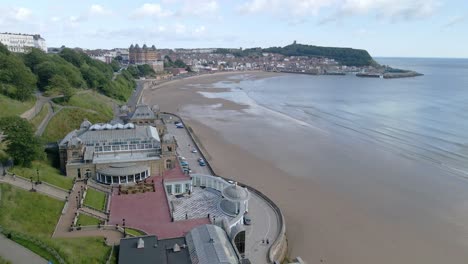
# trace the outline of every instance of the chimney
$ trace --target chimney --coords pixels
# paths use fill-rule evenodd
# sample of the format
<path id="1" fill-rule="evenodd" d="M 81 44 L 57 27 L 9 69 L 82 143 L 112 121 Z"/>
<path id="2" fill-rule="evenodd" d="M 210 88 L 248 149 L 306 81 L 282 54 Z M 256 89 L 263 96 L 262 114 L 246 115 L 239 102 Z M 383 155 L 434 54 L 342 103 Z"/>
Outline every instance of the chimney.
<path id="1" fill-rule="evenodd" d="M 180 250 L 181 250 L 179 245 L 176 243 L 173 248 L 173 252 L 180 252 Z"/>
<path id="2" fill-rule="evenodd" d="M 141 238 L 139 238 L 137 244 L 137 248 L 140 249 L 144 248 L 144 240 Z"/>

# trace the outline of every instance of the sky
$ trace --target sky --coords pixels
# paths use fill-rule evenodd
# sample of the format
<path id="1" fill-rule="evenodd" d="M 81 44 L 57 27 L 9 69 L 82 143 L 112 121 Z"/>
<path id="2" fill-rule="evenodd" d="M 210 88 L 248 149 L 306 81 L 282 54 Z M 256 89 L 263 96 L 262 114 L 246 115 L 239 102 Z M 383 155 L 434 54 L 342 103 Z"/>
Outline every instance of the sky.
<path id="1" fill-rule="evenodd" d="M 154 45 L 158 48 L 206 48 L 211 47 L 240 48 L 282 46 L 290 44 L 294 41 L 304 44 L 365 49 L 374 57 L 443 57 L 468 58 L 468 0 L 462 0 L 200 0 L 162 0 L 158 1 L 142 0 L 125 1 L 117 0 L 84 0 L 76 1 L 42 0 L 29 1 L 21 0 L 0 0 L 0 32 L 41 34 L 49 47 L 67 46 L 93 49 L 102 48 L 128 47 L 134 43 Z"/>

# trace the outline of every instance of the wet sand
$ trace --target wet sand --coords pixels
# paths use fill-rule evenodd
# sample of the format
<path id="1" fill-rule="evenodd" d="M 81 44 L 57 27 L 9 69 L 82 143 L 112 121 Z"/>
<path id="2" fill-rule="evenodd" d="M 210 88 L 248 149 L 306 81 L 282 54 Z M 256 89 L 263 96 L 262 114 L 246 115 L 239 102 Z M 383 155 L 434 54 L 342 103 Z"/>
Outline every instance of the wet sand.
<path id="1" fill-rule="evenodd" d="M 306 125 L 261 107 L 252 108 L 248 106 L 217 98 L 206 98 L 197 92 L 219 93 L 226 89 L 213 89 L 213 83 L 227 80 L 233 74 L 215 74 L 170 82 L 154 89 L 145 91 L 143 101 L 149 104 L 158 103 L 162 110 L 180 114 L 194 130 L 210 156 L 210 162 L 218 173 L 253 186 L 271 197 L 285 213 L 291 257 L 301 255 L 309 263 L 465 263 L 468 258 L 467 243 L 468 227 L 464 220 L 468 219 L 468 198 L 466 182 L 458 178 L 448 176 L 442 171 L 425 163 L 409 159 L 378 149 L 367 143 L 351 138 L 338 138 L 323 129 Z M 274 76 L 273 72 L 242 75 L 243 78 L 262 78 Z"/>

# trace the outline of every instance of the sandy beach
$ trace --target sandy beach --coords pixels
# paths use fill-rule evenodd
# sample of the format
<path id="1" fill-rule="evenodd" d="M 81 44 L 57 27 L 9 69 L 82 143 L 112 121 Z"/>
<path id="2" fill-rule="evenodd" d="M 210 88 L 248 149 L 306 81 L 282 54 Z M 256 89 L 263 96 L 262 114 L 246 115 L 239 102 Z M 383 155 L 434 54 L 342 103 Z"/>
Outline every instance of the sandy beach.
<path id="1" fill-rule="evenodd" d="M 144 91 L 143 102 L 149 104 L 158 104 L 162 111 L 177 113 L 191 126 L 209 155 L 210 162 L 218 174 L 241 181 L 258 189 L 275 201 L 285 214 L 291 257 L 299 255 L 310 263 L 466 263 L 468 255 L 466 238 L 468 226 L 458 219 L 468 216 L 468 210 L 458 210 L 459 204 L 451 204 L 450 197 L 432 195 L 442 189 L 452 189 L 451 197 L 456 196 L 463 200 L 466 196 L 457 179 L 446 181 L 441 186 L 440 179 L 445 172 L 425 164 L 374 148 L 359 140 L 338 138 L 318 127 L 309 126 L 260 106 L 255 107 L 219 98 L 208 98 L 206 94 L 228 92 L 228 88 L 214 88 L 214 84 L 224 81 L 234 83 L 246 78 L 269 78 L 276 73 L 257 72 L 253 73 L 225 73 L 199 76 L 168 82 Z"/>

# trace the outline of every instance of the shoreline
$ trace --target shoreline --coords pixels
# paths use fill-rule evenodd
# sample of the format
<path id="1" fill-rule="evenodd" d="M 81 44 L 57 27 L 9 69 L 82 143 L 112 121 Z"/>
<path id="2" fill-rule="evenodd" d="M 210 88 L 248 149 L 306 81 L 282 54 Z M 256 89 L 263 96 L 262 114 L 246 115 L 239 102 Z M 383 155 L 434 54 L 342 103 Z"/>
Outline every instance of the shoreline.
<path id="1" fill-rule="evenodd" d="M 144 101 L 159 104 L 162 111 L 178 113 L 191 126 L 208 154 L 210 163 L 219 174 L 245 183 L 257 189 L 272 199 L 282 210 L 286 219 L 289 253 L 291 257 L 299 256 L 311 263 L 322 261 L 333 263 L 396 263 L 402 260 L 406 263 L 439 263 L 450 258 L 450 263 L 462 263 L 466 256 L 464 243 L 458 243 L 458 238 L 464 234 L 458 226 L 447 220 L 449 197 L 440 198 L 429 193 L 440 188 L 443 173 L 432 167 L 370 147 L 363 142 L 352 138 L 337 139 L 319 131 L 315 131 L 260 109 L 249 110 L 251 106 L 240 104 L 214 96 L 210 99 L 199 92 L 222 93 L 224 88 L 213 88 L 217 82 L 237 82 L 224 76 L 214 78 L 201 78 L 196 81 L 182 79 L 156 90 L 145 90 Z M 443 183 L 447 185 L 455 184 L 460 179 L 449 179 L 455 182 Z M 444 227 L 444 235 L 440 236 L 437 229 Z M 261 77 L 273 77 L 279 75 L 272 73 Z M 307 141 L 295 140 L 307 137 Z"/>

